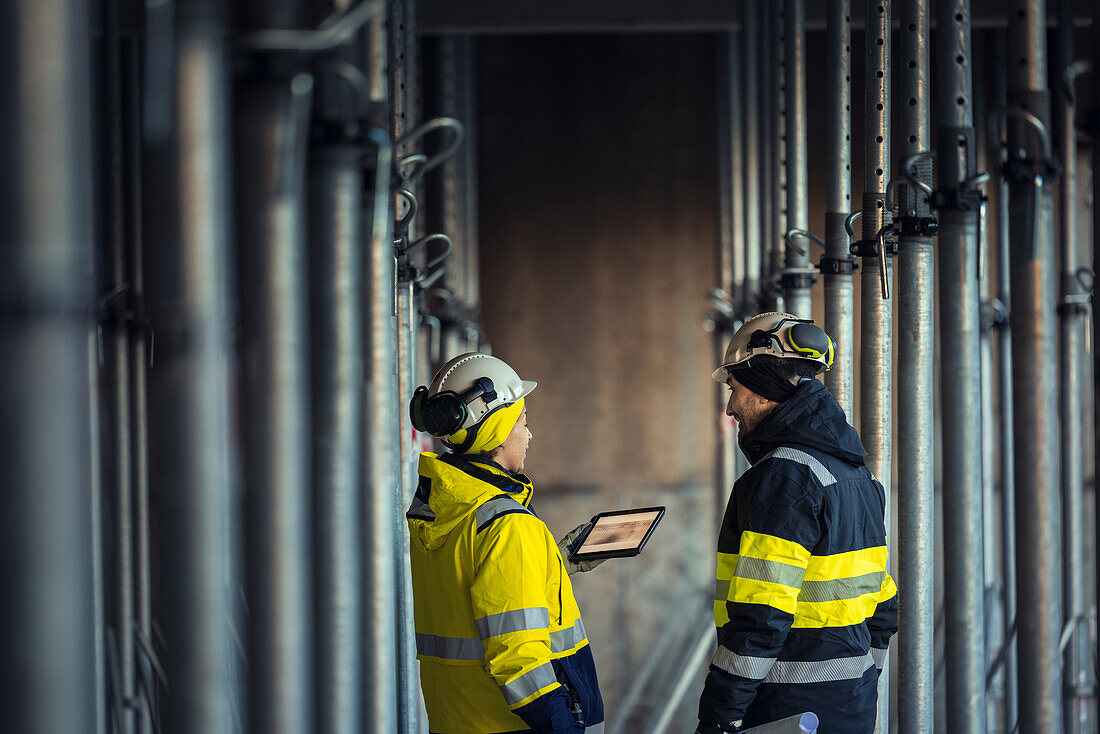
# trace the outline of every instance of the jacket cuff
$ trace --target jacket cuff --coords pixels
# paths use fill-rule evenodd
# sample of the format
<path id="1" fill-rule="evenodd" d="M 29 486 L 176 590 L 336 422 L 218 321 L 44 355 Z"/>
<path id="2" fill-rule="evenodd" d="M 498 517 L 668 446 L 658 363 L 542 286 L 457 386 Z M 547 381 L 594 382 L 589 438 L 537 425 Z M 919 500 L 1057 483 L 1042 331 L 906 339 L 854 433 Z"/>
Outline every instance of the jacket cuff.
<path id="1" fill-rule="evenodd" d="M 583 726 L 576 721 L 571 710 L 569 697 L 564 688 L 560 687 L 513 711 L 537 734 L 572 734 L 585 731 Z"/>

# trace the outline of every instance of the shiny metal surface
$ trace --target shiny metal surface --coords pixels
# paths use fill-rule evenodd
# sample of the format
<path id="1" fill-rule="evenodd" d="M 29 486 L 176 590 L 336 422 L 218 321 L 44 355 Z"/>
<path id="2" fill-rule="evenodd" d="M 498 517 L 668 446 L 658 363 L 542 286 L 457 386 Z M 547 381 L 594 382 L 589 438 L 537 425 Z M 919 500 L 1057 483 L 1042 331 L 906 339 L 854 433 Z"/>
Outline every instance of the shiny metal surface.
<path id="1" fill-rule="evenodd" d="M 762 104 L 745 104 L 744 109 L 743 146 L 744 162 L 744 216 L 745 268 L 744 303 L 739 305 L 746 314 L 758 312 L 764 241 L 761 225 L 763 211 L 762 194 L 765 184 L 762 174 L 765 162 L 763 141 Z M 742 3 L 742 16 L 743 30 L 739 49 L 742 55 L 743 100 L 762 100 L 760 73 L 760 9 L 758 3 Z"/>
<path id="2" fill-rule="evenodd" d="M 803 0 L 785 0 L 784 4 L 786 147 L 787 220 L 782 230 L 784 234 L 790 229 L 806 230 L 809 226 L 809 207 L 807 142 L 805 4 Z M 783 286 L 786 311 L 802 318 L 812 318 L 810 288 L 817 276 L 804 272 L 798 280 L 792 280 L 792 274 L 788 274 Z M 785 247 L 784 268 L 808 269 L 812 244 L 807 240 L 802 240 L 800 249 L 794 245 Z"/>
<path id="3" fill-rule="evenodd" d="M 849 258 L 849 239 L 844 228 L 844 221 L 851 211 L 851 72 L 852 66 L 851 43 L 851 0 L 829 0 L 827 11 L 826 48 L 827 87 L 826 160 L 826 205 L 825 226 L 826 256 L 830 258 Z M 833 368 L 824 375 L 825 383 L 849 418 L 853 420 L 854 390 L 854 291 L 852 274 L 826 273 L 824 277 L 824 312 L 823 327 L 836 344 Z"/>
<path id="4" fill-rule="evenodd" d="M 935 577 L 927 571 L 935 566 L 935 465 L 934 386 L 935 322 L 934 318 L 935 256 L 932 237 L 904 236 L 899 238 L 898 271 L 898 386 L 897 393 L 898 457 L 898 510 L 897 553 L 899 596 L 899 632 L 897 638 L 897 669 L 898 731 L 904 734 L 932 731 L 934 724 L 934 679 Z M 901 3 L 899 14 L 900 69 L 900 157 L 904 161 L 930 149 L 930 9 L 928 0 Z M 923 193 L 906 185 L 901 196 L 903 215 L 910 210 L 918 216 L 930 215 Z M 931 164 L 918 168 L 918 180 L 932 184 Z"/>
<path id="5" fill-rule="evenodd" d="M 771 225 L 766 242 L 765 257 L 769 263 L 765 289 L 768 294 L 768 310 L 781 310 L 785 308 L 779 277 L 785 265 L 785 244 L 784 235 L 788 229 L 787 174 L 788 134 L 791 128 L 787 116 L 787 103 L 784 91 L 787 80 L 785 65 L 786 51 L 786 13 L 785 2 L 766 3 L 765 17 L 766 34 L 770 41 L 764 67 L 767 71 L 771 91 L 769 96 L 770 124 L 766 126 L 771 129 L 770 141 L 771 165 Z"/>
<path id="6" fill-rule="evenodd" d="M 1056 734 L 1062 730 L 1062 681 L 1059 642 L 1062 627 L 1061 594 L 1061 518 L 1058 487 L 1060 458 L 1057 416 L 1054 411 L 1058 393 L 1056 372 L 1047 367 L 1051 355 L 1056 353 L 1053 182 L 1045 173 L 1041 178 L 1010 180 L 1011 307 L 1015 436 L 1014 441 L 1018 599 L 1027 600 L 1018 609 L 1019 731 L 1041 731 Z M 1008 105 L 1025 106 L 1049 128 L 1044 0 L 1028 0 L 1018 13 L 1010 14 L 1008 34 Z M 1039 161 L 1041 141 L 1022 124 L 1014 122 L 1008 128 L 1009 155 L 1034 164 Z"/>

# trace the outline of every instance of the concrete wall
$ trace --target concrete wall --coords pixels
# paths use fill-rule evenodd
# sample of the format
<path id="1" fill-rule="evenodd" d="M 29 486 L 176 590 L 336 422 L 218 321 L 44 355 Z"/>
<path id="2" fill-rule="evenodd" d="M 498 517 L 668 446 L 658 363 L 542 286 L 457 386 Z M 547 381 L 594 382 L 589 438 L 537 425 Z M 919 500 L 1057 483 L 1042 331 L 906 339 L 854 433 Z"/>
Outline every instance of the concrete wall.
<path id="1" fill-rule="evenodd" d="M 711 483 L 715 448 L 711 342 L 701 325 L 706 290 L 716 285 L 717 245 L 714 36 L 594 36 L 478 38 L 480 216 L 483 318 L 494 352 L 540 385 L 528 402 L 532 441 L 527 468 L 536 485 L 535 507 L 558 536 L 604 509 L 663 504 L 670 510 L 641 558 L 616 560 L 574 580 L 594 650 L 612 721 L 617 703 L 665 629 L 695 634 L 703 604 L 712 591 L 716 518 Z M 693 683 L 684 714 L 693 718 L 699 689 Z"/>

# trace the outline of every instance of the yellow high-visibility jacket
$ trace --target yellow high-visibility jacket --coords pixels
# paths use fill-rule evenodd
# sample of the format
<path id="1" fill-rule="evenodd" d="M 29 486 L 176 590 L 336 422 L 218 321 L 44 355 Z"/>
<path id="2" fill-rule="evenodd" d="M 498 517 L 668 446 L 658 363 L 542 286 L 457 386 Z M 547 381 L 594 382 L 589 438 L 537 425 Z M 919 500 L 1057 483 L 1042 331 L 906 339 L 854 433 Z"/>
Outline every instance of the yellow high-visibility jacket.
<path id="1" fill-rule="evenodd" d="M 417 649 L 423 693 L 432 734 L 481 734 L 523 731 L 548 732 L 602 731 L 603 710 L 590 649 L 576 601 L 556 543 L 545 524 L 529 509 L 532 487 L 526 475 L 512 473 L 479 456 L 422 453 L 419 464 L 420 484 L 408 514 Z"/>

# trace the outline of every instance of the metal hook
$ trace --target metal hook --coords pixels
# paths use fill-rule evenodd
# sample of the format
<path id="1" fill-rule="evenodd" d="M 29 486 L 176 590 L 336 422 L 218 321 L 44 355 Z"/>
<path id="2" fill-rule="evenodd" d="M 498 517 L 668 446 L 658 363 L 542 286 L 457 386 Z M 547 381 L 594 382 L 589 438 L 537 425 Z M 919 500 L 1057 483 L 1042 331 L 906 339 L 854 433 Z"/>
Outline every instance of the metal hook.
<path id="1" fill-rule="evenodd" d="M 855 238 L 855 234 L 853 226 L 852 226 L 855 219 L 862 217 L 863 213 L 861 209 L 853 211 L 849 214 L 844 223 L 845 229 L 851 243 Z"/>
<path id="2" fill-rule="evenodd" d="M 402 188 L 397 190 L 396 194 L 404 198 L 408 203 L 408 209 L 405 215 L 397 220 L 395 228 L 395 238 L 399 239 L 402 238 L 409 225 L 418 212 L 419 206 L 416 196 L 406 188 Z"/>
<path id="3" fill-rule="evenodd" d="M 1004 128 L 1004 122 L 1011 117 L 1019 120 L 1030 126 L 1038 136 L 1040 141 L 1044 160 L 1050 160 L 1052 156 L 1052 144 L 1048 128 L 1038 117 L 1021 107 L 1002 107 L 991 111 L 989 115 L 989 132 L 991 140 L 998 140 L 1002 146 L 1007 147 L 1006 132 Z"/>
<path id="4" fill-rule="evenodd" d="M 376 13 L 383 11 L 386 6 L 385 0 L 365 0 L 333 21 L 327 21 L 315 30 L 277 29 L 262 30 L 242 36 L 238 45 L 243 48 L 262 51 L 288 51 L 315 52 L 331 50 L 351 40 L 356 32 Z"/>
<path id="5" fill-rule="evenodd" d="M 447 117 L 438 117 L 423 123 L 396 141 L 395 145 L 399 147 L 413 143 L 434 130 L 443 129 L 450 129 L 455 134 L 450 143 L 441 151 L 425 162 L 403 181 L 407 187 L 411 188 L 427 173 L 440 165 L 452 156 L 459 148 L 464 138 L 465 130 L 461 122 L 453 118 Z"/>
<path id="6" fill-rule="evenodd" d="M 800 236 L 813 242 L 826 249 L 826 244 L 822 238 L 803 229 L 794 228 L 787 231 L 784 236 L 787 245 L 793 248 L 801 254 L 806 255 L 808 254 L 806 250 L 793 243 L 792 237 L 796 236 Z"/>
<path id="7" fill-rule="evenodd" d="M 1070 64 L 1064 69 L 1062 78 L 1063 84 L 1063 93 L 1067 102 L 1072 105 L 1076 105 L 1076 97 L 1074 87 L 1074 83 L 1077 77 L 1092 71 L 1092 64 L 1090 60 L 1084 59 L 1080 59 Z"/>

